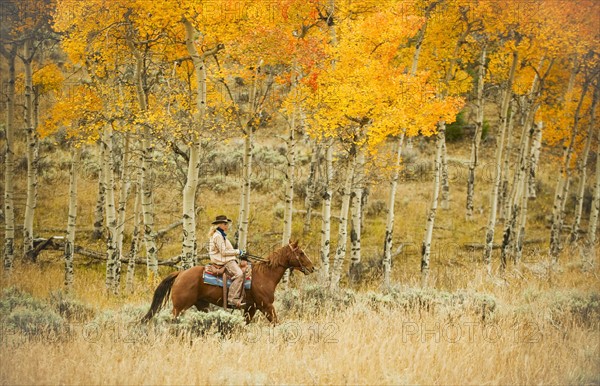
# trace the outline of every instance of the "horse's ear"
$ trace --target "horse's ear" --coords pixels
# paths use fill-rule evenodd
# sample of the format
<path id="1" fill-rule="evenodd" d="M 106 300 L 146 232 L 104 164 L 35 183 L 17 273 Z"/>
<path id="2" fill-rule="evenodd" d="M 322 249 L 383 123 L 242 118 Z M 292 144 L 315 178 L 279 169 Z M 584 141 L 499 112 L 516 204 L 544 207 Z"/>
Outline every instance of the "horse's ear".
<path id="1" fill-rule="evenodd" d="M 292 246 L 295 248 L 299 247 L 298 246 L 298 240 L 296 240 L 296 241 L 292 243 Z"/>

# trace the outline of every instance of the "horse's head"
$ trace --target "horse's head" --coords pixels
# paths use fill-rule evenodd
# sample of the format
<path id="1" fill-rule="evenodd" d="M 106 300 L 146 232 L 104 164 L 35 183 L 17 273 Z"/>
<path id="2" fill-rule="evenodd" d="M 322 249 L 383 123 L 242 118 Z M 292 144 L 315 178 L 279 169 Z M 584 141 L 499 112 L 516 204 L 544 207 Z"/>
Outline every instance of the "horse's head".
<path id="1" fill-rule="evenodd" d="M 314 272 L 315 268 L 312 262 L 305 253 L 298 245 L 298 241 L 294 242 L 295 243 L 290 242 L 288 246 L 290 250 L 289 257 L 289 267 L 293 269 L 298 269 L 306 275 L 310 273 Z"/>

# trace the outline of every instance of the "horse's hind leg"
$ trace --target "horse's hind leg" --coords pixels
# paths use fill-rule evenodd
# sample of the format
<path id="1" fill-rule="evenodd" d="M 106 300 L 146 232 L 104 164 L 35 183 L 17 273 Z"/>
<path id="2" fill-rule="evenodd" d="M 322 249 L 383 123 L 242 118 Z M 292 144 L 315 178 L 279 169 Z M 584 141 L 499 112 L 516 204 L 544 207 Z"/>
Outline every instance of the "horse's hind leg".
<path id="1" fill-rule="evenodd" d="M 198 300 L 195 304 L 195 305 L 198 310 L 199 311 L 204 312 L 208 312 L 209 308 L 208 309 L 209 303 L 201 300 Z"/>
<path id="2" fill-rule="evenodd" d="M 251 305 L 245 309 L 244 313 L 244 317 L 247 325 L 248 324 L 249 324 L 253 318 L 257 310 L 256 305 L 253 304 Z"/>

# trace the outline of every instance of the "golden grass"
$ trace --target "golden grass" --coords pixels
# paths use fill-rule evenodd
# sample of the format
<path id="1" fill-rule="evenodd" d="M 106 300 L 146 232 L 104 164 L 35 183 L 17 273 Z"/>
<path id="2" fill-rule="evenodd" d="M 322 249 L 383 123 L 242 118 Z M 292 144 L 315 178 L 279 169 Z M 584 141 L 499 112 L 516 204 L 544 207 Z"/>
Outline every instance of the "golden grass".
<path id="1" fill-rule="evenodd" d="M 90 342 L 78 336 L 68 343 L 26 342 L 13 347 L 4 347 L 0 355 L 2 384 L 479 384 L 581 384 L 598 382 L 600 368 L 598 361 L 600 334 L 597 330 L 589 330 L 575 327 L 564 333 L 544 325 L 538 330 L 506 320 L 489 327 L 476 320 L 464 318 L 446 325 L 432 317 L 414 319 L 401 312 L 379 314 L 348 310 L 332 320 L 289 322 L 280 327 L 255 329 L 227 339 L 212 337 L 184 340 L 157 338 L 150 344 L 127 341 L 127 336 L 116 337 L 109 332 Z"/>
<path id="2" fill-rule="evenodd" d="M 135 325 L 119 322 L 109 327 L 98 326 L 94 321 L 72 325 L 73 336 L 66 341 L 54 341 L 47 337 L 25 337 L 5 330 L 0 347 L 0 385 L 27 384 L 597 384 L 600 380 L 600 320 L 583 320 L 576 315 L 562 314 L 559 319 L 550 309 L 553 294 L 575 289 L 584 293 L 596 292 L 600 285 L 599 268 L 584 273 L 574 261 L 568 261 L 551 277 L 538 277 L 523 267 L 520 278 L 506 274 L 508 285 L 500 286 L 482 276 L 479 269 L 447 268 L 458 287 L 494 296 L 498 304 L 496 312 L 484 321 L 477 312 L 439 308 L 429 309 L 371 308 L 360 302 L 340 311 L 328 310 L 306 316 L 281 311 L 282 323 L 272 328 L 261 315 L 256 322 L 226 338 L 216 335 L 175 337 L 169 334 L 135 335 Z M 128 304 L 149 304 L 152 288 L 139 275 L 136 295 L 103 296 L 103 270 L 79 269 L 74 294 L 76 298 L 100 311 L 122 307 Z M 16 286 L 43 298 L 61 287 L 61 268 L 55 264 L 40 266 L 18 264 L 11 279 L 2 281 L 2 287 Z M 303 288 L 303 284 L 315 282 L 316 277 L 296 277 L 291 287 Z M 284 295 L 281 287 L 278 296 Z"/>

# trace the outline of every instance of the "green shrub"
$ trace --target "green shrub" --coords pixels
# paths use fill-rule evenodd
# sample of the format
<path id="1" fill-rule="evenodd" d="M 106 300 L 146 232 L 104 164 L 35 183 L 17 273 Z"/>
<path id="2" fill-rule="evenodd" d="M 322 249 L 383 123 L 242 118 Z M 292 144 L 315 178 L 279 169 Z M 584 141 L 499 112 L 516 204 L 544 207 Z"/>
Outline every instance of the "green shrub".
<path id="1" fill-rule="evenodd" d="M 446 141 L 451 142 L 456 142 L 462 140 L 464 136 L 464 129 L 467 124 L 466 117 L 466 111 L 462 111 L 457 114 L 455 122 L 446 125 L 446 129 L 445 133 Z"/>
<path id="2" fill-rule="evenodd" d="M 6 318 L 4 322 L 6 326 L 29 336 L 38 336 L 50 333 L 62 333 L 66 331 L 66 324 L 63 318 L 54 311 L 47 309 L 32 309 L 20 306 L 12 311 Z"/>
<path id="3" fill-rule="evenodd" d="M 0 319 L 9 315 L 15 308 L 20 307 L 27 309 L 44 309 L 48 308 L 47 304 L 38 299 L 34 298 L 29 294 L 14 287 L 9 287 L 2 291 L 2 296 L 0 299 Z"/>
<path id="4" fill-rule="evenodd" d="M 458 310 L 464 313 L 468 312 L 480 316 L 485 319 L 495 312 L 497 302 L 491 295 L 464 291 L 460 291 L 453 293 L 431 289 L 412 288 L 404 289 L 397 287 L 392 287 L 385 292 L 367 292 L 364 296 L 365 303 L 371 308 L 377 311 L 387 308 L 401 308 L 407 311 L 428 312 L 442 311 L 447 312 Z"/>
<path id="5" fill-rule="evenodd" d="M 72 298 L 67 294 L 60 290 L 51 293 L 50 298 L 50 302 L 53 307 L 60 315 L 68 320 L 83 321 L 88 320 L 95 316 L 95 309 Z"/>
<path id="6" fill-rule="evenodd" d="M 310 284 L 299 290 L 288 290 L 277 296 L 278 307 L 275 308 L 285 313 L 298 315 L 305 314 L 311 314 L 315 315 L 325 313 L 329 311 L 338 311 L 352 306 L 356 301 L 356 295 L 354 291 L 347 289 L 340 289 L 336 291 L 332 291 L 326 286 L 315 284 Z"/>
<path id="7" fill-rule="evenodd" d="M 575 290 L 564 290 L 562 291 L 553 291 L 546 295 L 549 299 L 549 309 L 552 319 L 558 322 L 565 322 L 572 318 L 577 322 L 587 325 L 592 325 L 600 320 L 600 293 L 596 292 L 585 293 Z"/>
<path id="8" fill-rule="evenodd" d="M 189 310 L 179 317 L 178 321 L 172 325 L 171 332 L 175 332 L 177 335 L 188 334 L 195 336 L 203 336 L 210 332 L 218 335 L 222 337 L 228 337 L 242 329 L 245 324 L 245 318 L 238 312 L 233 313 L 220 309 L 212 312 L 196 312 Z"/>

